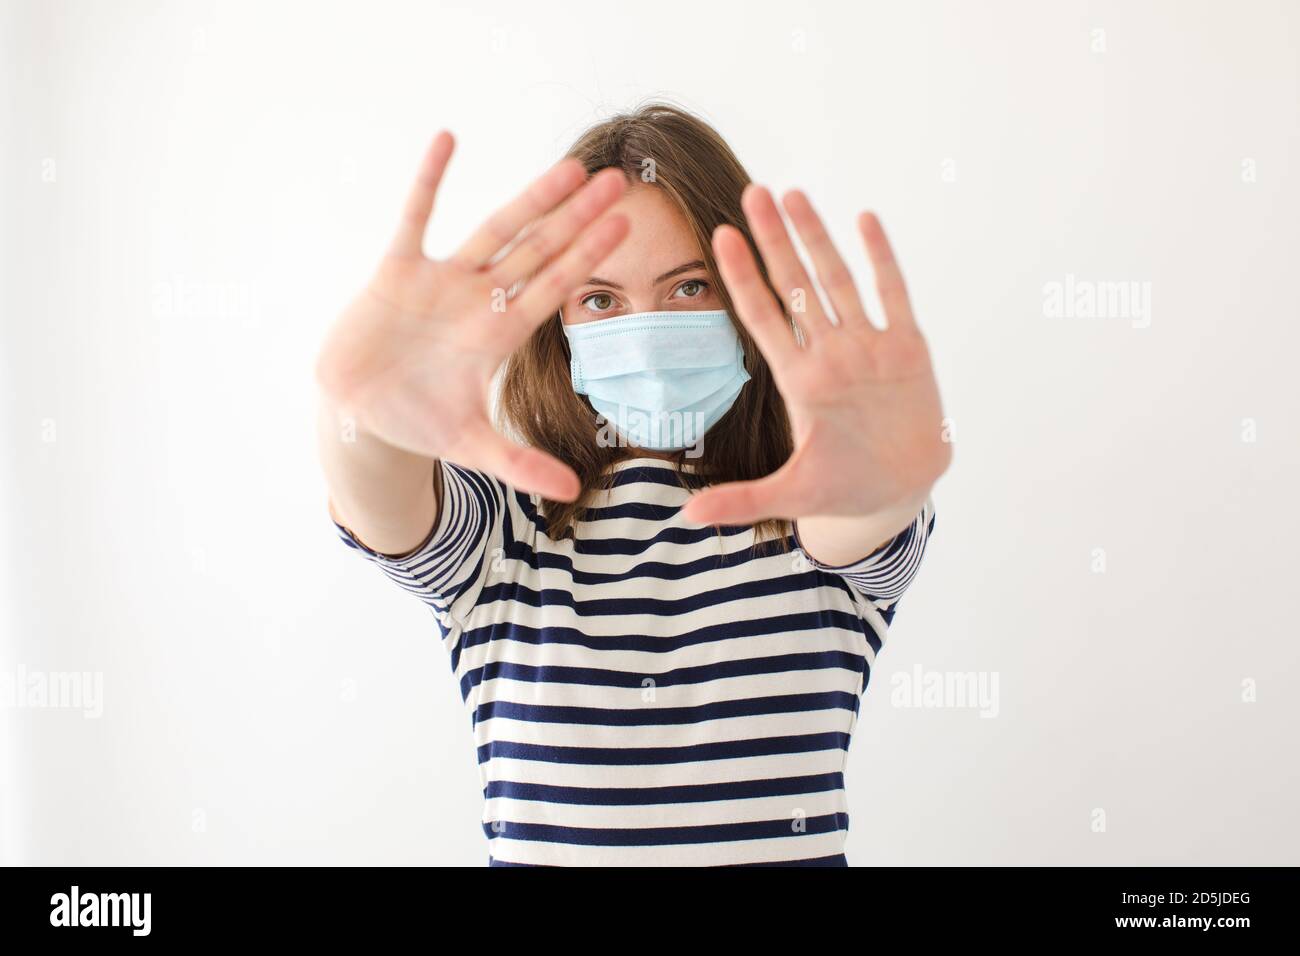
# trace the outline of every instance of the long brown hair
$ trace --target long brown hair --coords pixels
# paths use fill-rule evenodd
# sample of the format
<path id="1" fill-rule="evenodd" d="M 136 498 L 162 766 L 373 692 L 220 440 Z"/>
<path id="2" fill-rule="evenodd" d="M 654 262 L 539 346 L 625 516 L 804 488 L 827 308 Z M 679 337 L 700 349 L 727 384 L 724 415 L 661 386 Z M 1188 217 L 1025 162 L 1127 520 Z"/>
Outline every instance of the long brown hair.
<path id="1" fill-rule="evenodd" d="M 709 124 L 677 107 L 654 101 L 595 125 L 582 134 L 565 155 L 581 160 L 589 175 L 608 167 L 621 169 L 631 181 L 657 186 L 680 209 L 694 234 L 710 280 L 739 335 L 749 378 L 731 409 L 708 432 L 699 457 L 690 460 L 696 484 L 761 479 L 783 465 L 792 452 L 791 430 L 785 406 L 763 357 L 747 330 L 736 320 L 733 305 L 718 272 L 710 243 L 714 229 L 723 223 L 737 227 L 755 249 L 741 205 L 741 195 L 750 178 L 722 137 Z M 509 357 L 504 368 L 498 411 L 502 426 L 531 445 L 546 451 L 575 469 L 582 487 L 576 502 L 542 502 L 548 534 L 555 540 L 568 536 L 599 490 L 608 486 L 608 467 L 629 455 L 628 449 L 597 443 L 597 411 L 572 386 L 568 345 L 558 312 Z M 757 539 L 786 540 L 789 522 L 771 519 L 756 527 Z M 673 456 L 679 469 L 686 453 Z"/>

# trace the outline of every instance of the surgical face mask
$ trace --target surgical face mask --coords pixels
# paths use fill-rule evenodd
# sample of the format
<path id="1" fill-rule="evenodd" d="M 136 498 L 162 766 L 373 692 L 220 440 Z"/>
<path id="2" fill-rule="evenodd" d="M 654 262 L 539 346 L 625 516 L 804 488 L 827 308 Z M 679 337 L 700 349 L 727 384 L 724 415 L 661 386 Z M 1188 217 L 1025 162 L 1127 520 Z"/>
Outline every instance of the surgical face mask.
<path id="1" fill-rule="evenodd" d="M 685 448 L 698 449 L 702 435 L 727 413 L 749 376 L 743 365 L 743 348 L 725 310 L 689 312 L 676 311 L 639 313 L 562 327 L 570 345 L 572 382 L 577 394 L 584 394 L 607 424 L 616 430 L 618 442 L 661 451 Z"/>

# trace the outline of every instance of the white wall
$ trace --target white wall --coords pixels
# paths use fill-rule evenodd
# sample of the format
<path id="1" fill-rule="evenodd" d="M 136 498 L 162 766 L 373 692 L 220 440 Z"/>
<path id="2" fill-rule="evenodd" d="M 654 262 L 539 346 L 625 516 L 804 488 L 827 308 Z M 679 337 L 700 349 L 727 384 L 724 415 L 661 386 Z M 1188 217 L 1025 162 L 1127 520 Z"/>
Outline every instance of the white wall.
<path id="1" fill-rule="evenodd" d="M 0 673 L 77 671 L 103 675 L 102 717 L 67 708 L 0 708 L 0 861 L 45 864 L 486 862 L 470 726 L 428 613 L 335 542 L 313 453 L 311 363 L 324 326 L 374 264 L 426 138 L 444 124 L 461 140 L 429 242 L 442 251 L 564 149 L 585 124 L 649 95 L 668 95 L 714 121 L 758 180 L 808 189 L 860 266 L 851 223 L 858 209 L 876 207 L 895 238 L 959 439 L 954 469 L 937 490 L 937 535 L 869 689 L 850 761 L 853 863 L 1298 863 L 1296 552 L 1298 242 L 1297 7 L 1287 3 L 823 3 L 765 4 L 303 3 L 8 2 L 3 9 L 0 422 Z M 1082 280 L 1151 283 L 1151 322 L 1047 318 L 1043 286 L 1071 274 Z M 914 669 L 997 673 L 1000 713 L 891 707 L 891 676 Z"/>

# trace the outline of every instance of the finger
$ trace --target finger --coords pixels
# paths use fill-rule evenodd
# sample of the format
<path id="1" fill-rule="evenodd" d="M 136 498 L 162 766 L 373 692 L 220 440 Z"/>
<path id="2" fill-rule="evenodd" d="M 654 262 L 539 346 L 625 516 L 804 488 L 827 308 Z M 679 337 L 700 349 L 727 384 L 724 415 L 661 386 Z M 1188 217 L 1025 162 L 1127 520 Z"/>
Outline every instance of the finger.
<path id="1" fill-rule="evenodd" d="M 621 214 L 611 214 L 588 228 L 564 252 L 537 275 L 529 280 L 522 291 L 508 307 L 508 311 L 523 316 L 530 327 L 534 327 L 556 312 L 569 294 L 591 275 L 594 269 L 627 235 L 630 225 L 627 217 Z"/>
<path id="2" fill-rule="evenodd" d="M 682 516 L 688 521 L 704 524 L 729 525 L 748 525 L 772 518 L 797 518 L 801 497 L 787 470 L 783 468 L 768 476 L 758 480 L 726 483 L 708 488 L 693 495 L 683 509 Z"/>
<path id="3" fill-rule="evenodd" d="M 421 255 L 424 235 L 434 204 L 436 194 L 444 172 L 454 149 L 454 139 L 448 131 L 444 130 L 438 133 L 426 151 L 415 181 L 408 195 L 399 226 L 390 246 L 391 253 L 401 255 Z"/>
<path id="4" fill-rule="evenodd" d="M 490 216 L 454 254 L 452 260 L 467 268 L 480 269 L 509 244 L 526 225 L 547 213 L 585 181 L 587 172 L 577 159 L 566 158 L 555 165 L 526 188 L 520 195 Z"/>
<path id="5" fill-rule="evenodd" d="M 513 488 L 528 493 L 536 493 L 554 501 L 573 501 L 580 491 L 580 482 L 575 472 L 552 456 L 538 449 L 521 446 L 505 438 L 484 420 L 463 435 L 456 448 L 447 454 L 448 461 L 491 474 Z"/>
<path id="6" fill-rule="evenodd" d="M 541 266 L 564 251 L 581 231 L 614 203 L 627 188 L 626 175 L 619 169 L 604 169 L 597 174 L 553 212 L 540 221 L 537 228 L 530 232 L 502 259 L 491 267 L 489 274 L 494 287 L 507 288 L 520 279 L 530 276 Z"/>
<path id="7" fill-rule="evenodd" d="M 870 326 L 856 285 L 849 269 L 840 255 L 818 215 L 806 195 L 799 189 L 785 194 L 783 204 L 802 242 L 812 259 L 818 282 L 825 291 L 836 316 L 843 322 Z"/>
<path id="8" fill-rule="evenodd" d="M 801 329 L 812 340 L 834 322 L 823 310 L 819 296 L 801 261 L 769 191 L 763 187 L 752 184 L 747 186 L 742 196 L 742 204 L 757 246 L 774 284 L 784 297 L 784 303 Z"/>
<path id="9" fill-rule="evenodd" d="M 733 226 L 723 225 L 716 229 L 713 236 L 713 249 L 723 281 L 733 300 L 739 317 L 751 334 L 779 382 L 784 369 L 791 367 L 800 357 L 800 349 L 794 337 L 793 329 L 763 280 L 751 250 L 740 231 Z"/>
<path id="10" fill-rule="evenodd" d="M 891 247 L 878 218 L 874 213 L 866 212 L 858 218 L 858 226 L 864 240 L 875 277 L 876 287 L 889 329 L 918 331 L 913 314 L 904 281 Z"/>

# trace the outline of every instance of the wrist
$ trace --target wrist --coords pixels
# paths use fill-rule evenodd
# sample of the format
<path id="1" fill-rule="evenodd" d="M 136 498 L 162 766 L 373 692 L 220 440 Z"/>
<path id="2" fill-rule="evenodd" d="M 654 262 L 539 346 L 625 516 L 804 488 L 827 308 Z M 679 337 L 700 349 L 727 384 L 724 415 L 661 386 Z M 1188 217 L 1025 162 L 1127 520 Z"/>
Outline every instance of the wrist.
<path id="1" fill-rule="evenodd" d="M 897 503 L 864 515 L 834 516 L 814 516 L 795 519 L 794 534 L 799 546 L 809 558 L 829 567 L 846 567 L 870 557 L 907 529 L 929 500 L 931 489 L 927 488 Z"/>

